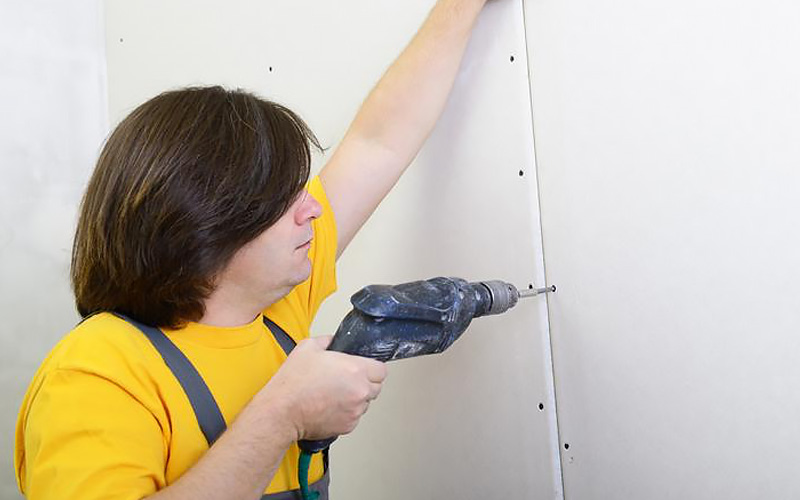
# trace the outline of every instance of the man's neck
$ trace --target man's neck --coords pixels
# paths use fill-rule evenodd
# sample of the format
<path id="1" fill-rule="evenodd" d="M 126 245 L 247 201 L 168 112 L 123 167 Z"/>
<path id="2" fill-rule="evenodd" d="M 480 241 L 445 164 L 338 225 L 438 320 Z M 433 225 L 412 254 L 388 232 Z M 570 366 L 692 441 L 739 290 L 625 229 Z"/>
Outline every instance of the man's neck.
<path id="1" fill-rule="evenodd" d="M 205 309 L 204 315 L 198 322 L 206 325 L 224 327 L 234 327 L 249 324 L 265 309 L 282 298 L 287 292 L 276 291 L 256 299 L 242 290 L 238 290 L 234 287 L 218 287 L 204 303 Z"/>

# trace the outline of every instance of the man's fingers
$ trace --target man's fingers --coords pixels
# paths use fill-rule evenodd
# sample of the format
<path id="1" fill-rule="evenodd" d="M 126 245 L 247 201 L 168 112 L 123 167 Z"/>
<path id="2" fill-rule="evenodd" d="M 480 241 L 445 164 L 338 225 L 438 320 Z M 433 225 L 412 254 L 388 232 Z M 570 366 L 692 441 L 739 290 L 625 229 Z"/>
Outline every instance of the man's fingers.
<path id="1" fill-rule="evenodd" d="M 376 399 L 380 393 L 382 388 L 382 384 L 378 383 L 370 383 L 370 386 L 368 398 L 369 401 Z"/>
<path id="2" fill-rule="evenodd" d="M 365 373 L 369 382 L 376 383 L 382 383 L 387 375 L 387 370 L 386 363 L 381 362 L 370 358 L 332 351 L 329 351 L 330 355 L 342 356 L 357 367 Z"/>
<path id="3" fill-rule="evenodd" d="M 367 365 L 367 377 L 370 382 L 375 383 L 382 383 L 385 379 L 387 375 L 387 368 L 385 363 L 370 359 Z"/>
<path id="4" fill-rule="evenodd" d="M 314 347 L 323 350 L 327 349 L 333 338 L 333 336 L 329 335 L 325 335 L 321 336 L 310 337 L 308 340 L 313 343 Z"/>

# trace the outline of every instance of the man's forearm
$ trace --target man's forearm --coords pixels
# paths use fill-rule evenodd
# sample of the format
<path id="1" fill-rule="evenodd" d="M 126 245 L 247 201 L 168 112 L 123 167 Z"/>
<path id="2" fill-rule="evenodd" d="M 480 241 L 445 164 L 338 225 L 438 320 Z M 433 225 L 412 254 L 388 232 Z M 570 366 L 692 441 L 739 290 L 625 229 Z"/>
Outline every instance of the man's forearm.
<path id="1" fill-rule="evenodd" d="M 289 420 L 280 413 L 281 406 L 268 400 L 258 401 L 258 394 L 253 402 L 245 408 L 233 424 L 197 463 L 173 484 L 151 496 L 146 500 L 179 500 L 190 499 L 239 500 L 260 498 L 276 471 L 287 449 L 297 437 L 292 428 L 285 425 Z"/>
<path id="2" fill-rule="evenodd" d="M 387 71 L 364 102 L 337 150 L 320 174 L 323 185 L 336 217 L 338 232 L 338 256 L 342 253 L 359 229 L 394 185 L 420 150 L 442 112 L 454 82 L 473 27 L 486 0 L 439 0 L 414 38 Z"/>
<path id="3" fill-rule="evenodd" d="M 486 0 L 439 0 L 416 35 L 374 88 L 363 104 L 348 132 L 375 143 L 396 155 L 397 163 L 404 167 L 410 162 L 419 150 L 434 126 L 446 103 L 447 97 L 452 87 L 473 26 Z"/>
<path id="4" fill-rule="evenodd" d="M 316 439 L 349 433 L 353 430 L 368 406 L 368 402 L 377 397 L 386 374 L 386 365 L 375 360 L 326 350 L 332 337 L 316 337 L 301 341 L 290 354 L 279 370 L 242 410 L 230 427 L 198 462 L 175 482 L 147 499 L 152 500 L 204 499 L 215 500 L 243 500 L 260 498 L 279 466 L 289 445 L 301 439 Z"/>

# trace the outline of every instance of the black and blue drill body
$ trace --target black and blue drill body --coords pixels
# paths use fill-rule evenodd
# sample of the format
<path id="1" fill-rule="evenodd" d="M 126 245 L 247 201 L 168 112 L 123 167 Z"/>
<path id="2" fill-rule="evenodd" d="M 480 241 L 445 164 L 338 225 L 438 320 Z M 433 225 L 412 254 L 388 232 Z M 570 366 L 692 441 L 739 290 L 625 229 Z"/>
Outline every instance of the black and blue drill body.
<path id="1" fill-rule="evenodd" d="M 519 291 L 511 284 L 499 281 L 468 282 L 459 278 L 438 277 L 432 279 L 395 285 L 369 285 L 350 297 L 353 308 L 342 321 L 327 349 L 375 359 L 383 362 L 442 352 L 456 341 L 476 317 L 503 313 L 517 304 L 519 298 L 555 291 L 555 287 Z M 326 448 L 337 438 L 333 437 L 325 440 L 299 442 L 301 449 L 309 454 Z"/>

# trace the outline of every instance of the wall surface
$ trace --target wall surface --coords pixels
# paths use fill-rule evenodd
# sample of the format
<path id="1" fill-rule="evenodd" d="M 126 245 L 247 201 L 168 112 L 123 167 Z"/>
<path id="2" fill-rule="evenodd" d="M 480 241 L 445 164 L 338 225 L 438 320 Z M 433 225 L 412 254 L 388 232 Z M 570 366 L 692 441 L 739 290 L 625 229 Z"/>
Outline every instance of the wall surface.
<path id="1" fill-rule="evenodd" d="M 349 295 L 370 283 L 397 283 L 441 275 L 478 279 L 504 279 L 522 286 L 544 284 L 525 37 L 521 2 L 493 2 L 482 15 L 446 113 L 413 166 L 345 254 L 339 266 L 340 290 L 328 303 L 315 324 L 316 333 L 331 333 L 347 311 Z M 356 432 L 334 444 L 332 489 L 335 498 L 538 498 L 562 498 L 545 299 L 540 298 L 523 303 L 505 316 L 481 319 L 444 355 L 393 363 L 386 387 Z M 165 89 L 192 84 L 219 84 L 250 89 L 294 108 L 307 120 L 326 146 L 335 148 L 362 99 L 423 20 L 432 0 L 313 2 L 309 0 L 243 1 L 215 2 L 106 1 L 110 114 L 114 123 L 142 101 Z"/>
<path id="2" fill-rule="evenodd" d="M 585 0 L 524 0 L 497 1 L 484 11 L 445 115 L 417 161 L 340 261 L 340 291 L 324 306 L 314 330 L 329 334 L 347 310 L 348 295 L 369 283 L 394 283 L 439 275 L 505 279 L 521 285 L 544 283 L 543 236 L 548 280 L 560 288 L 549 300 L 559 425 L 557 437 L 545 300 L 526 302 L 505 316 L 480 320 L 444 355 L 394 363 L 384 392 L 356 432 L 335 444 L 333 494 L 343 498 L 503 498 L 561 498 L 561 466 L 567 499 L 799 498 L 800 401 L 796 396 L 800 292 L 793 286 L 800 274 L 797 188 L 800 184 L 800 66 L 794 63 L 800 42 L 800 6 L 788 1 L 743 2 L 714 0 L 598 3 Z M 14 422 L 23 391 L 45 353 L 76 320 L 68 284 L 69 247 L 79 198 L 107 128 L 101 16 L 96 0 L 76 2 L 5 1 L 0 6 L 0 170 L 0 305 L 5 321 L 0 333 L 0 383 L 4 397 L 0 410 L 0 498 L 17 498 L 11 455 Z M 112 123 L 145 99 L 171 86 L 216 83 L 247 88 L 289 105 L 305 117 L 326 145 L 334 148 L 362 99 L 423 18 L 432 0 L 327 3 L 296 0 L 215 2 L 106 0 L 109 99 Z"/>
<path id="3" fill-rule="evenodd" d="M 56 1 L 3 0 L 0 4 L 0 167 L 0 313 L 3 319 L 0 329 L 0 394 L 0 499 L 19 498 L 13 474 L 13 444 L 16 416 L 25 390 L 39 364 L 58 339 L 77 322 L 68 277 L 70 251 L 79 200 L 107 129 L 105 62 L 102 14 L 100 0 Z"/>
<path id="4" fill-rule="evenodd" d="M 547 278 L 560 287 L 549 303 L 566 499 L 711 499 L 800 498 L 800 438 L 799 355 L 800 347 L 800 266 L 797 215 L 800 211 L 800 65 L 796 64 L 800 41 L 800 4 L 789 1 L 672 0 L 667 2 L 568 0 L 526 0 Z"/>

